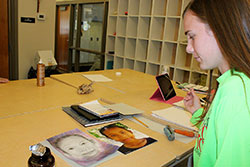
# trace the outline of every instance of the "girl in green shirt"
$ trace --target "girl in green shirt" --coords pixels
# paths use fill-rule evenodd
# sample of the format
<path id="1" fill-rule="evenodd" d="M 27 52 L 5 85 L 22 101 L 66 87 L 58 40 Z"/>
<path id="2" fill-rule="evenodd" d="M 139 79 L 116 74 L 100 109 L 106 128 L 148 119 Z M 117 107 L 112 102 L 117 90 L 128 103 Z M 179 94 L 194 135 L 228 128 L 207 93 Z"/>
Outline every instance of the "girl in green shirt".
<path id="1" fill-rule="evenodd" d="M 193 114 L 191 122 L 199 128 L 199 133 L 193 153 L 194 161 L 194 166 L 250 166 L 250 73 L 250 29 L 249 31 L 250 23 L 250 4 L 249 0 L 192 0 L 187 7 L 183 14 L 184 20 L 184 29 L 188 39 L 188 44 L 186 50 L 188 53 L 193 54 L 194 58 L 199 62 L 201 69 L 206 70 L 218 69 L 221 75 L 218 79 L 218 87 L 214 97 L 208 97 L 209 100 L 205 109 L 201 108 L 199 98 L 192 89 L 184 99 L 184 103 L 187 110 Z"/>

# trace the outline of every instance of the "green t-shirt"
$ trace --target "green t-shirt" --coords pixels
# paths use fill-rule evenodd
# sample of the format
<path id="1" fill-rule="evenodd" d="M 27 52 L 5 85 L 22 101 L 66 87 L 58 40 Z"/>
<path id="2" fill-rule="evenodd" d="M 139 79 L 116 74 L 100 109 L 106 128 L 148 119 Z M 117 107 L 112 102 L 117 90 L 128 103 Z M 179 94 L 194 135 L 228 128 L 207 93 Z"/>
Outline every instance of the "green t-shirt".
<path id="1" fill-rule="evenodd" d="M 219 86 L 217 92 L 209 110 L 199 128 L 199 135 L 197 139 L 193 154 L 194 158 L 194 166 L 204 167 L 211 166 L 223 167 L 234 166 L 250 166 L 250 96 L 250 79 L 243 73 L 233 71 L 233 76 L 230 69 L 226 72 L 217 79 Z M 199 108 L 193 115 L 190 121 L 193 123 L 196 123 L 198 117 L 202 114 L 203 110 Z M 242 78 L 244 80 L 245 90 L 243 85 Z"/>

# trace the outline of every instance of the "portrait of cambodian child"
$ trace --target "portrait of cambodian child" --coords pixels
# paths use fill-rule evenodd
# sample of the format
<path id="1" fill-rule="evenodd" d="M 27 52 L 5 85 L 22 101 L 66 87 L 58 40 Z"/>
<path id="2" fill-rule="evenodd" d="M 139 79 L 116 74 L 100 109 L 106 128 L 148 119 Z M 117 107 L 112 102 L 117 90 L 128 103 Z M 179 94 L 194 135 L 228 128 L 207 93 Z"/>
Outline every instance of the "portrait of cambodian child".
<path id="1" fill-rule="evenodd" d="M 56 136 L 48 139 L 48 142 L 58 151 L 66 157 L 79 164 L 79 165 L 86 166 L 93 164 L 116 151 L 118 147 L 98 140 L 82 132 L 78 129 L 74 129 L 74 130 L 69 131 Z"/>
<path id="2" fill-rule="evenodd" d="M 125 125 L 118 122 L 119 123 L 110 124 L 99 129 L 100 134 L 108 138 L 117 142 L 121 143 L 119 149 L 117 150 L 124 154 L 127 154 L 134 151 L 144 147 L 148 145 L 157 141 L 158 140 L 156 140 L 141 133 L 135 130 L 129 128 Z"/>

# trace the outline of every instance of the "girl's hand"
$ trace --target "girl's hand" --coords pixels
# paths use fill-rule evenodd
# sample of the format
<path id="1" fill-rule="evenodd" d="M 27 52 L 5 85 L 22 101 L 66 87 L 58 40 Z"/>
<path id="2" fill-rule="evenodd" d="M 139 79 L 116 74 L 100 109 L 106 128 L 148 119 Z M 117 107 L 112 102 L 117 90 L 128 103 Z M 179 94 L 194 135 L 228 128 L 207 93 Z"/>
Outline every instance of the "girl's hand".
<path id="1" fill-rule="evenodd" d="M 193 89 L 190 89 L 190 90 L 187 94 L 184 99 L 184 104 L 186 109 L 193 114 L 194 112 L 200 108 L 201 108 L 200 98 L 196 95 Z"/>

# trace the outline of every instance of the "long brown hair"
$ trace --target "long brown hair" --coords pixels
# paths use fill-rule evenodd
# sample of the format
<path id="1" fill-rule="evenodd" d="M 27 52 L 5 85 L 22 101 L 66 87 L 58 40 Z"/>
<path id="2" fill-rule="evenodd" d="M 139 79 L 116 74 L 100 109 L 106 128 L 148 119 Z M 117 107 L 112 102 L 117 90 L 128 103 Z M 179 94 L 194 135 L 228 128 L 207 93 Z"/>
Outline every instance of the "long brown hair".
<path id="1" fill-rule="evenodd" d="M 250 17 L 250 4 L 249 0 L 192 0 L 188 5 L 184 11 L 183 18 L 187 10 L 190 10 L 205 23 L 209 25 L 214 34 L 221 51 L 224 57 L 229 63 L 231 69 L 242 72 L 250 78 L 250 29 L 249 31 L 250 23 L 249 19 Z M 210 100 L 205 108 L 205 111 L 202 115 L 200 121 L 198 121 L 198 125 L 202 121 L 208 110 L 211 101 Z M 245 85 L 243 81 L 244 87 L 245 89 Z M 209 86 L 211 89 L 211 84 Z"/>

